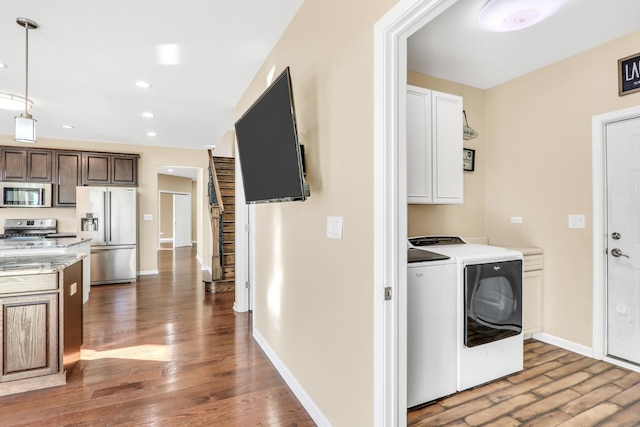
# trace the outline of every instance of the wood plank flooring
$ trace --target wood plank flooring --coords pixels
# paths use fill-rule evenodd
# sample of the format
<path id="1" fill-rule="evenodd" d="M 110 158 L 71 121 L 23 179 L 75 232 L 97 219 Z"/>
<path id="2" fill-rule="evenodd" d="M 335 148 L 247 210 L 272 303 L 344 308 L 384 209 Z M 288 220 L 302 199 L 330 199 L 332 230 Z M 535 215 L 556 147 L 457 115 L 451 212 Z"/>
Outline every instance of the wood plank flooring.
<path id="1" fill-rule="evenodd" d="M 476 388 L 452 395 L 424 408 L 408 412 L 409 426 L 496 426 L 583 427 L 594 426 L 609 427 L 640 426 L 640 373 L 632 372 L 607 363 L 581 356 L 535 340 L 527 340 L 525 344 L 524 371 Z"/>
<path id="2" fill-rule="evenodd" d="M 0 398 L 0 426 L 188 426 L 195 425 L 218 426 L 311 426 L 315 425 L 251 336 L 251 313 L 234 313 L 232 308 L 234 293 L 206 293 L 192 247 L 173 250 L 159 251 L 159 276 L 141 276 L 136 284 L 106 285 L 92 288 L 90 300 L 84 307 L 85 324 L 83 358 L 64 386 Z"/>

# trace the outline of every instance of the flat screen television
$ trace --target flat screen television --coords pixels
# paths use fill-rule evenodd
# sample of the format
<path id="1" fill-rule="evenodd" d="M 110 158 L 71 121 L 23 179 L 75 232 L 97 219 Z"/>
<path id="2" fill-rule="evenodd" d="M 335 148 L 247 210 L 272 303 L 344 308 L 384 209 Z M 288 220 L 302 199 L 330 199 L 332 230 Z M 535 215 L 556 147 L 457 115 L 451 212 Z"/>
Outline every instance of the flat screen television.
<path id="1" fill-rule="evenodd" d="M 309 196 L 309 190 L 304 178 L 304 164 L 303 151 L 298 139 L 290 73 L 288 66 L 243 115 L 236 121 L 235 126 L 239 160 L 243 180 L 246 203 L 255 203 L 303 201 Z"/>

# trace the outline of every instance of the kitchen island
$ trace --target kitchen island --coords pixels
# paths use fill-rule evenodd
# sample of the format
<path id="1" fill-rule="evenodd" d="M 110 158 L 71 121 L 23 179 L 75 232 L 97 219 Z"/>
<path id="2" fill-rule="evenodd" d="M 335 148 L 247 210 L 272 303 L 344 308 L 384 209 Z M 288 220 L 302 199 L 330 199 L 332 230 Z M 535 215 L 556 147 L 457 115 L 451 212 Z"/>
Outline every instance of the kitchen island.
<path id="1" fill-rule="evenodd" d="M 87 256 L 83 262 L 83 282 L 85 285 L 83 289 L 82 298 L 83 303 L 87 302 L 89 298 L 90 286 L 90 273 L 91 269 L 90 258 L 90 238 L 65 237 L 61 238 L 37 238 L 25 240 L 13 239 L 0 239 L 0 261 L 4 257 L 12 257 L 29 256 L 28 262 L 40 260 L 42 256 L 68 254 L 86 254 Z"/>
<path id="2" fill-rule="evenodd" d="M 66 384 L 67 377 L 80 359 L 80 351 L 82 343 L 83 321 L 82 313 L 83 261 L 89 257 L 83 254 L 39 255 L 35 257 L 7 256 L 0 258 L 0 396 Z"/>

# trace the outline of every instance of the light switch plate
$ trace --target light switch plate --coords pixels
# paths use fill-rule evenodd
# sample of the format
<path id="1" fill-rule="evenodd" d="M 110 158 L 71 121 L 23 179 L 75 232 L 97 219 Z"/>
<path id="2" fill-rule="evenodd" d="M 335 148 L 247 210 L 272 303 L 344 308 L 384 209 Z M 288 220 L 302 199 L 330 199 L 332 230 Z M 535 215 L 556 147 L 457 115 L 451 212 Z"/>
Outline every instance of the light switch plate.
<path id="1" fill-rule="evenodd" d="M 144 214 L 143 216 L 143 220 L 147 221 L 151 221 L 153 218 L 154 217 L 150 214 Z"/>
<path id="2" fill-rule="evenodd" d="M 585 227 L 585 215 L 581 214 L 570 214 L 568 217 L 568 227 L 572 229 L 584 229 Z"/>
<path id="3" fill-rule="evenodd" d="M 512 216 L 511 219 L 511 223 L 515 224 L 519 224 L 523 223 L 523 218 L 519 216 Z"/>
<path id="4" fill-rule="evenodd" d="M 342 228 L 342 216 L 327 216 L 327 238 L 331 239 L 335 239 L 342 240 L 343 231 Z"/>

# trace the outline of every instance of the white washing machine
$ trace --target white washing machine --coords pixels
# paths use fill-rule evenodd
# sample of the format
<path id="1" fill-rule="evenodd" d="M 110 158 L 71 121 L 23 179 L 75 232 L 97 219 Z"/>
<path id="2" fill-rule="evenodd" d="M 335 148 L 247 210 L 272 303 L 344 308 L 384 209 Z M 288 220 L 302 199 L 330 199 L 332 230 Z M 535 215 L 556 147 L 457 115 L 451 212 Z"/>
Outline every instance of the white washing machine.
<path id="1" fill-rule="evenodd" d="M 455 262 L 456 310 L 457 390 L 461 391 L 508 375 L 523 369 L 522 303 L 523 255 L 518 251 L 487 245 L 469 244 L 459 237 L 449 236 L 423 236 L 409 239 L 410 247 L 424 250 L 450 257 Z"/>
<path id="2" fill-rule="evenodd" d="M 408 253 L 407 296 L 407 402 L 409 409 L 457 392 L 457 313 L 458 289 L 456 285 L 457 275 L 456 261 L 450 257 L 423 250 L 409 248 Z"/>

